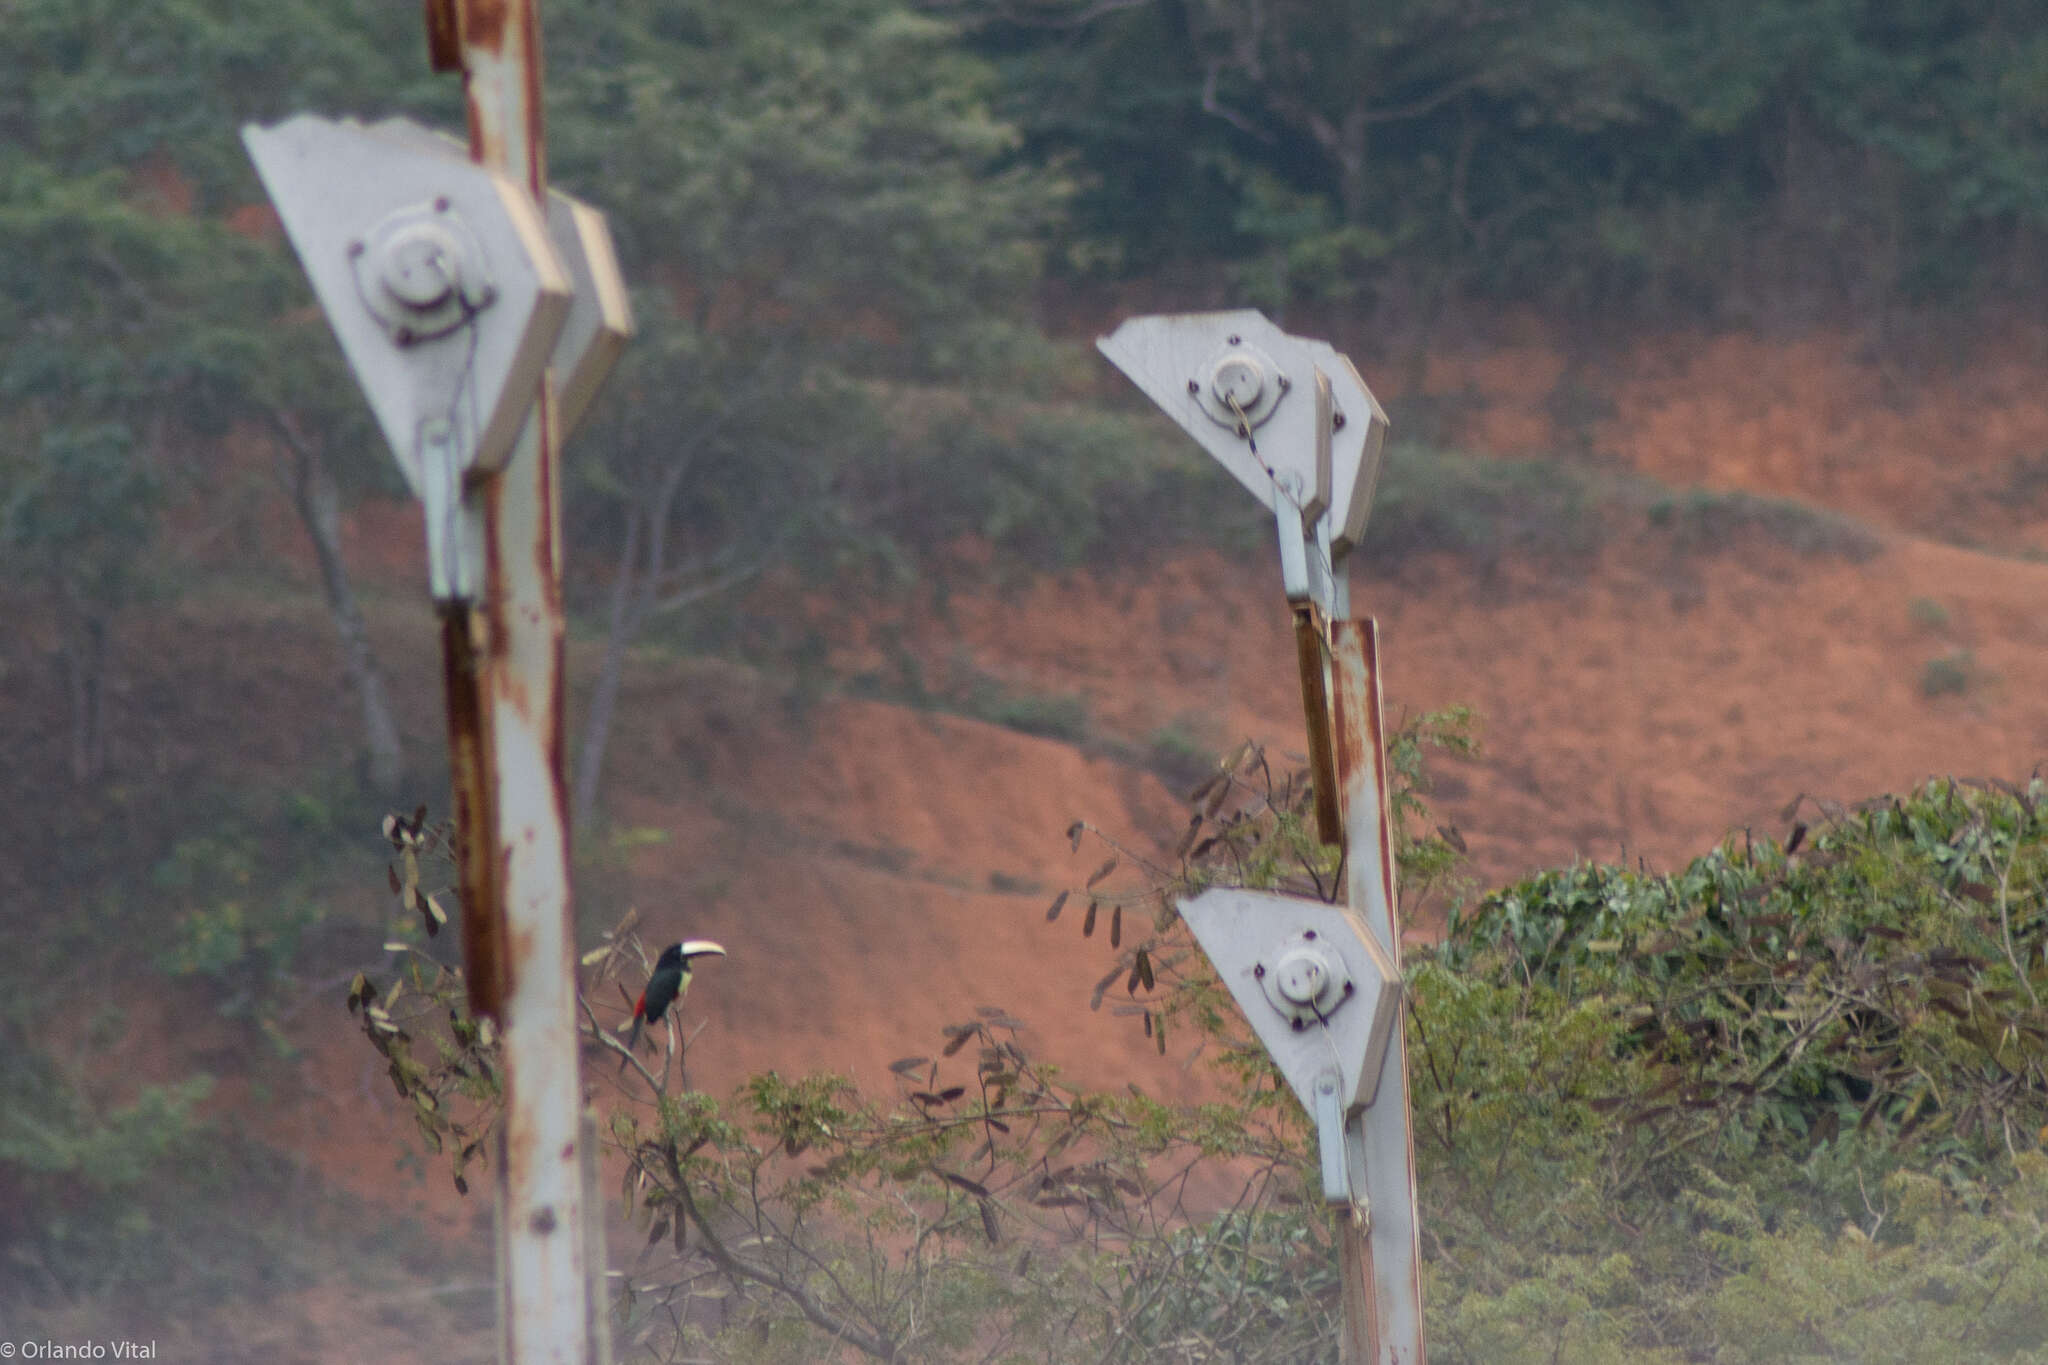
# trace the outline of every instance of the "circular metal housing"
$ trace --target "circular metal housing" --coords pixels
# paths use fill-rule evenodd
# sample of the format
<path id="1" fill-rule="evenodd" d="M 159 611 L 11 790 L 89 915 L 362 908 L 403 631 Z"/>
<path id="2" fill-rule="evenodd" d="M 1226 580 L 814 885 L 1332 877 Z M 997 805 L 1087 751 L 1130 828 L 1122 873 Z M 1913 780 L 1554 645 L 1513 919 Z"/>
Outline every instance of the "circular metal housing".
<path id="1" fill-rule="evenodd" d="M 1203 411 L 1213 422 L 1245 436 L 1269 419 L 1289 385 L 1282 368 L 1262 349 L 1239 342 L 1218 353 L 1188 386 Z"/>
<path id="2" fill-rule="evenodd" d="M 1352 982 L 1341 955 L 1318 942 L 1311 931 L 1286 940 L 1258 979 L 1271 1006 L 1298 1028 L 1327 1019 L 1345 1002 Z"/>
<path id="3" fill-rule="evenodd" d="M 392 235 L 383 246 L 379 265 L 382 288 L 402 307 L 417 313 L 433 311 L 444 305 L 460 285 L 462 245 L 438 223 L 411 223 Z"/>
<path id="4" fill-rule="evenodd" d="M 481 245 L 461 217 L 444 200 L 397 209 L 376 223 L 351 252 L 358 293 L 364 304 L 401 347 L 447 335 L 493 301 L 495 292 Z"/>

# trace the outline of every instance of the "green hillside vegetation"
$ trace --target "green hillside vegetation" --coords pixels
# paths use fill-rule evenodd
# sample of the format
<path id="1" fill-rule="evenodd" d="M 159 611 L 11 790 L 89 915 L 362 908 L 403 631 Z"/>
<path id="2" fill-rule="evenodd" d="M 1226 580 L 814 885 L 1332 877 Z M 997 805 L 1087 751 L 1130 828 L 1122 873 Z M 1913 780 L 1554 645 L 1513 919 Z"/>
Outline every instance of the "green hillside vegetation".
<path id="1" fill-rule="evenodd" d="M 1415 1112 L 1444 1344 L 1472 1360 L 1569 1359 L 1860 1360 L 2037 1360 L 2048 1343 L 2042 1296 L 2048 1191 L 2048 1011 L 2048 904 L 2044 904 L 2044 786 L 1942 782 L 1849 812 L 1816 810 L 1783 846 L 1742 835 L 1669 876 L 1594 865 L 1551 872 L 1484 898 L 1414 970 Z"/>

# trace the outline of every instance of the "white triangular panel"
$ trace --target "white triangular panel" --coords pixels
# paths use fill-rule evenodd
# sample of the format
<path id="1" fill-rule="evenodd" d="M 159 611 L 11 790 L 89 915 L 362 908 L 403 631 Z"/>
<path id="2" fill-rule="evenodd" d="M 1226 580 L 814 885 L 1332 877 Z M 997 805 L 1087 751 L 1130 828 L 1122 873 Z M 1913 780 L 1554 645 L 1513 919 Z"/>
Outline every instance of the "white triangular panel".
<path id="1" fill-rule="evenodd" d="M 1314 1078 L 1333 1064 L 1339 1068 L 1346 1109 L 1370 1103 L 1378 1086 L 1383 1059 L 1400 1015 L 1399 972 L 1357 916 L 1346 908 L 1298 897 L 1217 887 L 1178 904 L 1182 916 L 1304 1107 L 1314 1112 Z M 1337 953 L 1357 990 L 1327 1014 L 1327 1021 L 1297 1030 L 1292 1019 L 1275 1006 L 1264 982 L 1291 945 L 1310 933 L 1325 950 Z"/>
<path id="2" fill-rule="evenodd" d="M 424 491 L 418 441 L 421 421 L 445 414 L 451 392 L 459 393 L 467 459 L 473 467 L 496 468 L 509 454 L 569 309 L 571 280 L 558 259 L 538 208 L 523 189 L 498 174 L 452 154 L 427 130 L 390 121 L 375 127 L 301 114 L 272 127 L 246 126 L 242 137 L 384 434 L 416 495 Z M 481 247 L 493 297 L 468 326 L 434 339 L 401 345 L 363 300 L 352 257 L 373 227 L 400 209 L 445 204 Z"/>
<path id="3" fill-rule="evenodd" d="M 1275 509 L 1275 476 L 1289 470 L 1299 478 L 1304 509 L 1311 517 L 1328 505 L 1330 490 L 1326 480 L 1319 481 L 1316 458 L 1314 362 L 1306 348 L 1255 310 L 1130 318 L 1096 343 L 1100 351 L 1271 510 Z M 1250 441 L 1240 434 L 1215 397 L 1218 366 L 1240 355 L 1277 372 L 1266 375 L 1256 401 L 1246 398 L 1254 422 Z"/>

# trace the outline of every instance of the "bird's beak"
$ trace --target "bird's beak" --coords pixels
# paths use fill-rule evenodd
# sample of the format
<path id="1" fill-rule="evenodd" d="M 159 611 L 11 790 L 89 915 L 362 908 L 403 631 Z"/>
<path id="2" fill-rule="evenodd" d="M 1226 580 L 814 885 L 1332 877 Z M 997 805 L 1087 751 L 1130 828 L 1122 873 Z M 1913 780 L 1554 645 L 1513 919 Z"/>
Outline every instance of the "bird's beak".
<path id="1" fill-rule="evenodd" d="M 691 940 L 681 943 L 681 952 L 685 960 L 704 955 L 713 955 L 726 956 L 726 950 L 718 943 L 707 940 Z"/>

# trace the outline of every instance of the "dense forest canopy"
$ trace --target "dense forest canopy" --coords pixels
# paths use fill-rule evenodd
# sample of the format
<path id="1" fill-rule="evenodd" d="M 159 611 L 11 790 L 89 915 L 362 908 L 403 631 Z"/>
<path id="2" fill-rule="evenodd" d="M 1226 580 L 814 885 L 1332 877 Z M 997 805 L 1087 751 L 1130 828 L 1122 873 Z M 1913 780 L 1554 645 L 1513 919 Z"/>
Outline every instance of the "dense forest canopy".
<path id="1" fill-rule="evenodd" d="M 1304 297 L 1390 305 L 1423 327 L 1454 299 L 1538 298 L 1560 308 L 1735 318 L 1788 307 L 1870 310 L 2031 290 L 2048 208 L 2048 10 L 1971 0 L 1900 6 L 1865 0 L 1761 0 L 1707 7 L 1614 0 L 1414 0 L 1372 5 L 1202 0 L 830 0 L 750 6 L 557 0 L 545 7 L 553 169 L 562 183 L 609 208 L 649 326 L 637 370 L 696 376 L 685 386 L 624 379 L 654 428 L 703 436 L 676 518 L 712 545 L 777 541 L 758 504 L 723 476 L 735 448 L 786 449 L 792 398 L 823 395 L 803 431 L 857 431 L 881 381 L 1064 397 L 1073 384 L 1031 341 L 1030 286 L 1045 271 L 1090 278 L 1169 272 L 1209 295 L 1280 307 Z M 149 8 L 9 0 L 0 104 L 12 332 L 35 339 L 6 377 L 9 485 L 77 444 L 34 455 L 47 432 L 98 430 L 100 443 L 281 407 L 328 434 L 346 482 L 383 477 L 318 338 L 292 343 L 296 368 L 265 346 L 305 296 L 276 245 L 259 261 L 220 225 L 262 199 L 234 135 L 239 123 L 303 109 L 455 120 L 453 86 L 428 74 L 413 16 L 384 6 L 189 0 Z M 998 460 L 934 493 L 900 466 L 828 456 L 794 506 L 807 527 L 869 538 L 1060 522 L 1059 486 Z M 621 490 L 660 488 L 628 429 L 588 443 L 578 506 L 621 540 Z M 177 341 L 144 364 L 111 358 L 153 328 Z M 55 532 L 16 524 L 8 539 L 23 554 Z M 774 373 L 778 402 L 761 402 L 760 375 Z"/>
<path id="2" fill-rule="evenodd" d="M 2043 159 L 2048 111 L 2048 15 L 2038 6 L 1964 2 L 1903 6 L 1856 0 L 1759 0 L 1712 7 L 1617 0 L 1403 0 L 1399 4 L 971 2 L 955 7 L 1005 74 L 1005 105 L 1037 159 L 1073 155 L 1087 171 L 1068 260 L 1094 268 L 1150 270 L 1191 257 L 1238 258 L 1275 304 L 1292 292 L 1345 296 L 1380 288 L 1506 292 L 1610 307 L 1649 291 L 1654 304 L 1720 305 L 1759 251 L 1775 279 L 1817 278 L 1829 303 L 1947 296 L 2009 281 L 2048 218 Z"/>

